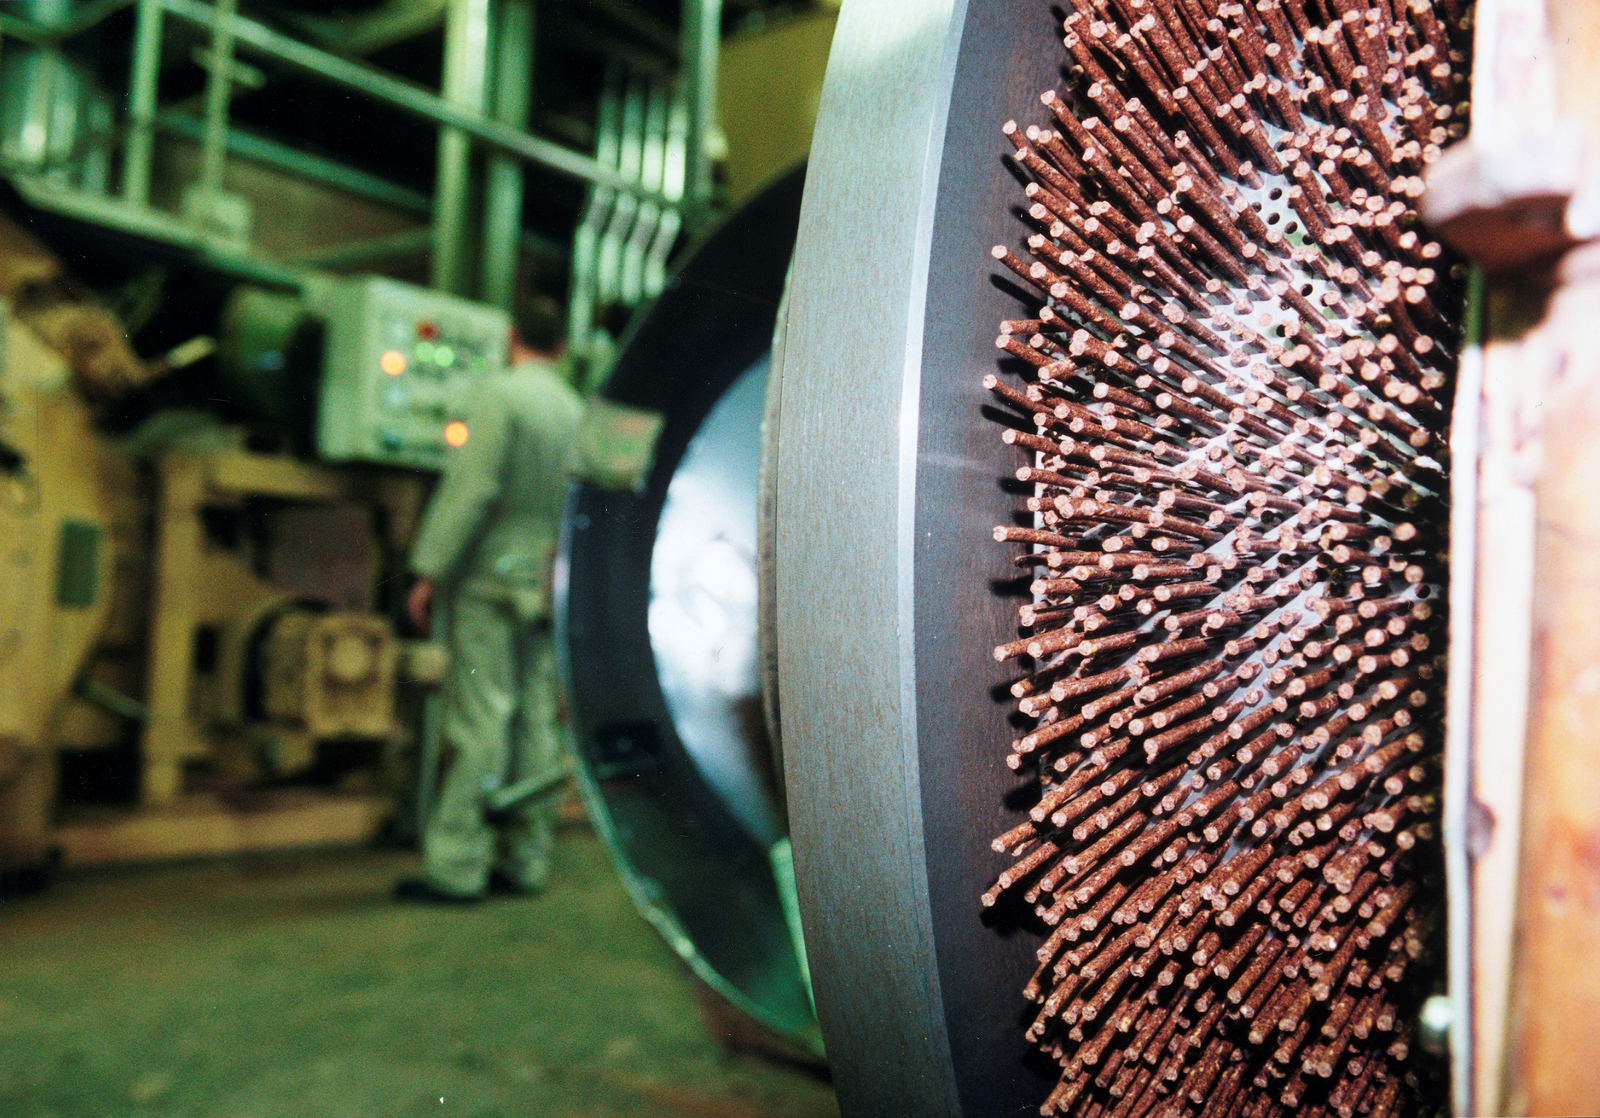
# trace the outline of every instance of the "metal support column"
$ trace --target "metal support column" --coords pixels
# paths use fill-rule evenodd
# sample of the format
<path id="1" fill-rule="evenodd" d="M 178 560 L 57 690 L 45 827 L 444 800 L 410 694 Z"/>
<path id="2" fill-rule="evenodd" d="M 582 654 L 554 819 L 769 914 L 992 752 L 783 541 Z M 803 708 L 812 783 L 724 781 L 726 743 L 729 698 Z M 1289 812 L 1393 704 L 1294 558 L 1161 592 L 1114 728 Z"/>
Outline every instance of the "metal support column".
<path id="1" fill-rule="evenodd" d="M 523 170 L 521 161 L 497 151 L 488 157 L 485 191 L 480 299 L 511 312 L 520 246 L 520 231 L 523 196 Z M 498 0 L 494 12 L 492 117 L 519 130 L 526 128 L 532 88 L 534 18 L 532 0 Z"/>
<path id="2" fill-rule="evenodd" d="M 130 130 L 123 160 L 121 192 L 124 200 L 131 205 L 144 206 L 148 204 L 155 112 L 156 112 L 162 36 L 162 9 L 152 0 L 139 0 L 134 42 L 128 103 Z"/>
<path id="3" fill-rule="evenodd" d="M 204 191 L 213 194 L 221 192 L 225 163 L 234 38 L 233 19 L 237 11 L 237 0 L 217 0 L 218 19 L 214 27 L 209 57 L 209 71 L 205 107 L 205 129 L 202 141 L 202 163 L 199 183 Z"/>
<path id="4" fill-rule="evenodd" d="M 463 130 L 445 126 L 439 136 L 435 192 L 431 284 L 438 289 L 466 295 L 465 231 L 470 200 L 470 139 Z M 447 13 L 442 97 L 447 104 L 475 115 L 483 112 L 489 29 L 489 0 L 450 0 Z"/>
<path id="5" fill-rule="evenodd" d="M 684 0 L 681 32 L 681 79 L 683 96 L 689 111 L 686 162 L 685 196 L 691 212 L 700 213 L 710 204 L 712 187 L 712 163 L 708 143 L 716 128 L 717 80 L 722 0 Z"/>

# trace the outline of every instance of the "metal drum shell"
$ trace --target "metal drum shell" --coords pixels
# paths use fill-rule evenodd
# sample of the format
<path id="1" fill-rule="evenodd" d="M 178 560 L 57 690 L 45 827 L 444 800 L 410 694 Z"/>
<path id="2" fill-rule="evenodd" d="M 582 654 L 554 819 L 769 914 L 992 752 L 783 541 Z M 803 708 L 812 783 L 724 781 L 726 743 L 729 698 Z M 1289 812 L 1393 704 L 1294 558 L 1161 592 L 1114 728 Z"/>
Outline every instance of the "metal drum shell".
<path id="1" fill-rule="evenodd" d="M 1006 803 L 1018 780 L 1002 763 L 1010 736 L 1000 690 L 1010 679 L 989 650 L 1013 636 L 1017 572 L 989 533 L 1014 512 L 1003 478 L 1015 467 L 986 418 L 981 376 L 995 367 L 995 324 L 1022 308 L 1012 289 L 994 279 L 989 246 L 1018 239 L 1017 190 L 1000 124 L 1041 118 L 1038 92 L 1061 81 L 1060 25 L 1049 5 L 1013 0 L 848 0 L 841 12 L 815 134 L 790 290 L 777 477 L 777 637 L 791 834 L 817 1007 L 843 1112 L 850 1117 L 993 1115 L 1033 1112 L 1049 1089 L 1048 1069 L 1030 1068 L 1021 988 L 1034 968 L 1037 939 L 1005 912 L 984 916 L 978 898 L 1005 865 L 987 841 L 1020 818 Z"/>
<path id="2" fill-rule="evenodd" d="M 731 384 L 768 353 L 795 230 L 803 172 L 799 168 L 777 179 L 700 242 L 627 336 L 602 395 L 618 403 L 661 412 L 667 417 L 650 475 L 639 493 L 609 491 L 579 483 L 571 492 L 557 567 L 557 636 L 574 733 L 579 779 L 591 814 L 635 903 L 698 976 L 734 1005 L 805 1052 L 820 1055 L 820 1040 L 766 849 L 743 829 L 696 766 L 675 729 L 654 663 L 648 625 L 652 548 L 667 489 L 695 434 Z"/>

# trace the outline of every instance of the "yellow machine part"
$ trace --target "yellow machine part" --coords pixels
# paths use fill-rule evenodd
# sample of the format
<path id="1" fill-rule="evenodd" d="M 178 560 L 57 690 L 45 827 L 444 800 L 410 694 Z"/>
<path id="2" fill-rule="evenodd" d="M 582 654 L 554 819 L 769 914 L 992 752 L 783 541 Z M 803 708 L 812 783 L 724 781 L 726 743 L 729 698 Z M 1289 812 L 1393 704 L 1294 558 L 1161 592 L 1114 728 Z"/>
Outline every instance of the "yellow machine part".
<path id="1" fill-rule="evenodd" d="M 107 621 L 111 596 L 106 589 L 117 560 L 117 534 L 112 531 L 112 494 L 126 483 L 132 469 L 94 429 L 89 409 L 71 386 L 69 370 L 29 329 L 6 316 L 0 347 L 0 439 L 21 457 L 21 464 L 0 478 L 0 871 L 39 862 L 46 855 L 55 777 L 54 751 L 60 740 L 61 721 L 76 682 Z"/>
<path id="2" fill-rule="evenodd" d="M 309 736 L 319 740 L 386 737 L 392 729 L 398 644 L 386 619 L 374 614 L 354 612 L 313 613 L 294 611 L 274 622 L 264 650 L 264 708 L 269 718 L 303 728 Z"/>

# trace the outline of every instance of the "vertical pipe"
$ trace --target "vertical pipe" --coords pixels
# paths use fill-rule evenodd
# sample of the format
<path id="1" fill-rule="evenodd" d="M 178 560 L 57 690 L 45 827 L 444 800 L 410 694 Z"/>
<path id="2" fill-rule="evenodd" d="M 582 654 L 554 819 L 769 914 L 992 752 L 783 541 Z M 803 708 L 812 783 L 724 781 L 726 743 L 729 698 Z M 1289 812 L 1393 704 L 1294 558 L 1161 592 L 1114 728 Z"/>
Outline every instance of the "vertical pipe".
<path id="1" fill-rule="evenodd" d="M 213 28 L 205 109 L 205 127 L 202 143 L 202 162 L 200 185 L 204 191 L 215 194 L 221 191 L 225 164 L 229 101 L 231 92 L 232 64 L 234 36 L 233 19 L 237 9 L 237 0 L 216 0 L 217 18 Z"/>
<path id="2" fill-rule="evenodd" d="M 701 211 L 711 202 L 712 164 L 707 144 L 716 127 L 717 74 L 720 43 L 721 0 L 684 0 L 681 34 L 681 81 L 689 115 L 685 193 L 691 211 Z"/>
<path id="3" fill-rule="evenodd" d="M 466 295 L 465 231 L 470 200 L 470 138 L 459 129 L 444 127 L 439 136 L 434 206 L 431 284 L 437 289 Z M 481 114 L 485 92 L 484 69 L 488 54 L 489 0 L 450 0 L 447 11 L 442 97 L 454 107 Z"/>
<path id="4" fill-rule="evenodd" d="M 617 193 L 609 187 L 595 187 L 590 192 L 589 200 L 573 239 L 571 280 L 569 286 L 567 332 L 567 343 L 571 351 L 587 361 L 591 355 L 601 235 L 609 220 Z M 608 69 L 598 108 L 596 160 L 603 168 L 616 169 L 620 155 L 620 124 L 623 81 L 620 66 L 614 63 Z"/>
<path id="5" fill-rule="evenodd" d="M 147 206 L 150 180 L 154 117 L 156 111 L 162 35 L 162 11 L 154 0 L 139 0 L 128 99 L 128 114 L 131 127 L 123 160 L 121 194 L 126 203 L 137 206 Z"/>
<path id="6" fill-rule="evenodd" d="M 524 171 L 520 160 L 496 152 L 488 157 L 483 230 L 481 296 L 483 301 L 511 312 L 519 250 Z M 495 119 L 522 130 L 527 124 L 532 86 L 534 19 L 532 0 L 498 0 L 494 16 L 494 55 L 492 111 Z"/>

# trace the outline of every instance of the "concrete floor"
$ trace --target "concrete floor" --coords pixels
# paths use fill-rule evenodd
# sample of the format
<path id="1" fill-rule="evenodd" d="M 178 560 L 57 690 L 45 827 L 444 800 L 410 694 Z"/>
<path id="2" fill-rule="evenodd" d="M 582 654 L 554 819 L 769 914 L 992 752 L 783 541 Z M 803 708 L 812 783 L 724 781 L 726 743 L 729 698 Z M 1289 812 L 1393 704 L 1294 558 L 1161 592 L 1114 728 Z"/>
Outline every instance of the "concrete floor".
<path id="1" fill-rule="evenodd" d="M 411 908 L 388 899 L 394 878 L 414 868 L 415 856 L 383 850 L 67 874 L 44 895 L 0 904 L 0 1114 L 10 1118 L 513 1118 L 639 1116 L 730 1118 L 822 1118 L 839 1114 L 831 1088 L 808 1071 L 723 1051 L 705 1030 L 683 967 L 628 902 L 597 839 L 587 829 L 562 835 L 555 886 L 539 900 L 496 900 L 471 909 Z"/>

